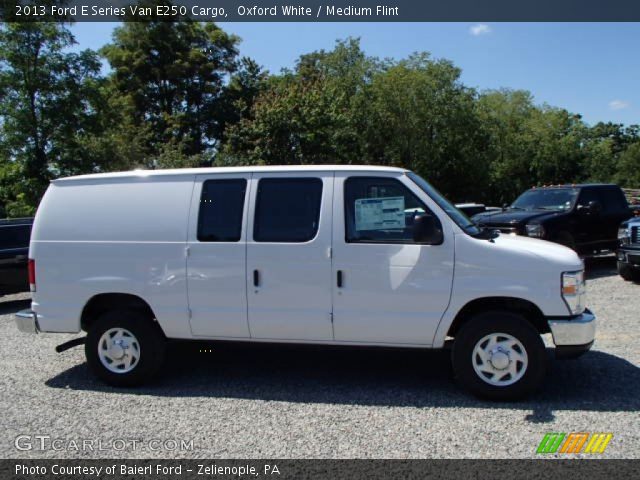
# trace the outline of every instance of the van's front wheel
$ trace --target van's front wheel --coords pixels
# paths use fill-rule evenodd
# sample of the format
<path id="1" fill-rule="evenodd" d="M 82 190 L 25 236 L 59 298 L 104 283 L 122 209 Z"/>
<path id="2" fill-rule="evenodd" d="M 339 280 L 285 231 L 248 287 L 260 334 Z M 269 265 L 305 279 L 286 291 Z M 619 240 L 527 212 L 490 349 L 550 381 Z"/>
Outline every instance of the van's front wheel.
<path id="1" fill-rule="evenodd" d="M 477 396 L 494 400 L 512 400 L 520 398 L 530 393 L 540 386 L 545 377 L 547 357 L 544 344 L 537 330 L 522 316 L 511 312 L 492 311 L 476 315 L 465 324 L 455 337 L 452 354 L 454 373 L 459 382 Z"/>
<path id="2" fill-rule="evenodd" d="M 85 353 L 89 366 L 98 377 L 110 385 L 119 386 L 134 386 L 139 385 L 151 378 L 159 369 L 163 361 L 165 348 L 165 340 L 159 328 L 150 321 L 144 314 L 127 310 L 108 312 L 102 315 L 89 330 L 85 344 Z"/>

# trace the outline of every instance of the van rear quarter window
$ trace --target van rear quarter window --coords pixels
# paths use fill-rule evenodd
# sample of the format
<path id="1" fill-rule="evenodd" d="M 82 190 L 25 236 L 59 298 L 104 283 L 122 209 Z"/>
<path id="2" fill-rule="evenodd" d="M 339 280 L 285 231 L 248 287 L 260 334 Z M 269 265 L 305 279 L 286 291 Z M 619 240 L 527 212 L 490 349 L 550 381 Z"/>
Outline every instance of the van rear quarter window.
<path id="1" fill-rule="evenodd" d="M 277 242 L 298 243 L 310 241 L 317 235 L 322 197 L 322 180 L 318 178 L 266 178 L 259 181 L 257 195 L 254 226 L 254 241 L 259 242 Z"/>
<path id="2" fill-rule="evenodd" d="M 204 182 L 200 202 L 198 225 L 198 240 L 202 242 L 238 242 L 241 237 L 243 212 L 247 181 L 243 179 L 227 179 L 223 180 L 208 180 Z"/>

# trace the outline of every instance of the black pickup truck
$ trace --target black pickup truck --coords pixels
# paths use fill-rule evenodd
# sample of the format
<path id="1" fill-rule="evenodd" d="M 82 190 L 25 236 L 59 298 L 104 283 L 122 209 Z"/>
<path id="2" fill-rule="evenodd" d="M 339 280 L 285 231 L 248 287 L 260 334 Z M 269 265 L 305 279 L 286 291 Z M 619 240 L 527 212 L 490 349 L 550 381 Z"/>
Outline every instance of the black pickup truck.
<path id="1" fill-rule="evenodd" d="M 503 233 L 539 238 L 559 243 L 575 250 L 580 254 L 587 255 L 616 249 L 618 245 L 618 227 L 621 222 L 631 217 L 632 212 L 620 187 L 612 184 L 581 184 L 535 187 L 524 192 L 509 206 L 498 212 L 481 213 L 472 217 L 473 221 L 482 226 L 499 230 Z"/>
<path id="2" fill-rule="evenodd" d="M 618 233 L 619 245 L 617 253 L 617 266 L 618 272 L 623 279 L 640 282 L 640 217 L 637 216 L 624 222 L 620 225 Z"/>
<path id="3" fill-rule="evenodd" d="M 33 222 L 33 218 L 23 218 L 19 219 L 0 220 L 0 295 L 25 291 L 29 290 L 28 273 L 28 253 L 31 230 Z"/>

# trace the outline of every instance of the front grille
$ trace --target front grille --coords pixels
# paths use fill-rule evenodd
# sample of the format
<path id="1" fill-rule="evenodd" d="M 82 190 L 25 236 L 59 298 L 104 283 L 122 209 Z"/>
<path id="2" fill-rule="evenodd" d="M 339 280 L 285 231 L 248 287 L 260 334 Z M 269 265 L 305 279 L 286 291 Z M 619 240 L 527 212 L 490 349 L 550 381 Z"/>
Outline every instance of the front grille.
<path id="1" fill-rule="evenodd" d="M 638 231 L 639 227 L 637 226 L 633 226 L 632 228 L 631 226 L 630 238 L 631 236 L 630 240 L 632 244 L 640 244 L 640 241 L 638 237 Z"/>

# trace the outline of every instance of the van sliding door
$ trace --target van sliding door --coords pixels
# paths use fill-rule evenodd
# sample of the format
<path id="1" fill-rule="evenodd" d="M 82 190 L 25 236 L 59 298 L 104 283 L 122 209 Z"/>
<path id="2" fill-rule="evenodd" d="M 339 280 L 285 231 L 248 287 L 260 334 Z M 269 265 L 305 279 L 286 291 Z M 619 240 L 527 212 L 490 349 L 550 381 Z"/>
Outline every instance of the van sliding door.
<path id="1" fill-rule="evenodd" d="M 314 341 L 333 340 L 331 288 L 331 247 L 333 172 L 297 172 L 288 173 L 253 173 L 250 204 L 255 206 L 249 217 L 249 235 L 247 241 L 247 280 L 248 312 L 251 337 L 260 339 Z"/>
<path id="2" fill-rule="evenodd" d="M 229 174 L 197 175 L 194 187 L 189 223 L 187 249 L 187 282 L 191 329 L 194 336 L 218 338 L 248 338 L 246 282 L 246 224 L 251 173 L 245 174 Z"/>

